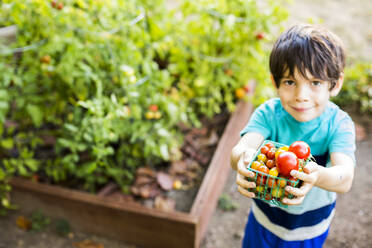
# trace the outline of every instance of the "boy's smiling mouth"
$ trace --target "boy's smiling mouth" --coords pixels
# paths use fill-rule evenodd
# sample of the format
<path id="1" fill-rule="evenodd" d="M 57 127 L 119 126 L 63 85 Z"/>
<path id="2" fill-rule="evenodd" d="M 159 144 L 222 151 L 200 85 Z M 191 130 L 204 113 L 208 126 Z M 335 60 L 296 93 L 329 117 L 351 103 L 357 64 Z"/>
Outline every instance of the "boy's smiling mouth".
<path id="1" fill-rule="evenodd" d="M 306 108 L 302 107 L 293 107 L 292 105 L 292 109 L 293 109 L 298 112 L 305 112 L 311 109 L 311 107 L 304 107 Z"/>

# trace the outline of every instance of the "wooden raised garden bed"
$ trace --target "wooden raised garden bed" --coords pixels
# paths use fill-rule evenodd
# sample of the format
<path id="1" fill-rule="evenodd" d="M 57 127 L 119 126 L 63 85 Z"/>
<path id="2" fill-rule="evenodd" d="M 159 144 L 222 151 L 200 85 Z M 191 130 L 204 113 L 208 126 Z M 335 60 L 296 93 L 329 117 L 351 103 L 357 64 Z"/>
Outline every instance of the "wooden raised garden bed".
<path id="1" fill-rule="evenodd" d="M 213 157 L 189 213 L 176 211 L 172 212 L 164 212 L 146 207 L 132 202 L 123 203 L 108 201 L 103 197 L 75 190 L 68 189 L 57 186 L 43 184 L 20 178 L 14 178 L 11 183 L 13 187 L 12 196 L 12 201 L 17 204 L 28 213 L 39 209 L 53 218 L 60 218 L 67 219 L 75 230 L 79 230 L 148 247 L 175 247 L 182 248 L 199 247 L 207 228 L 209 219 L 212 215 L 230 170 L 230 152 L 239 139 L 239 132 L 245 125 L 253 109 L 252 104 L 240 101 L 237 105 L 237 109 L 231 116 L 216 149 Z"/>

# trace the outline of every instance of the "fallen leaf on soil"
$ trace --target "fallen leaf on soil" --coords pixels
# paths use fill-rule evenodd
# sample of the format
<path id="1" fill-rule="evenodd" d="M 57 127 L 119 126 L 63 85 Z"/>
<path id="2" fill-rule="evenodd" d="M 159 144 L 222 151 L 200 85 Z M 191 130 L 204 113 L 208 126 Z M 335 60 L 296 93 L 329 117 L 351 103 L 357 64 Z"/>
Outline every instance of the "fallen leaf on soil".
<path id="1" fill-rule="evenodd" d="M 102 244 L 94 242 L 90 240 L 85 240 L 81 242 L 77 242 L 73 244 L 75 248 L 104 248 L 104 246 Z"/>
<path id="2" fill-rule="evenodd" d="M 20 228 L 27 231 L 31 229 L 32 225 L 32 222 L 26 218 L 22 216 L 18 216 L 16 220 L 16 225 Z"/>
<path id="3" fill-rule="evenodd" d="M 156 172 L 155 171 L 148 167 L 141 167 L 137 169 L 136 174 L 138 176 L 142 175 L 145 176 L 153 177 L 153 179 L 156 175 Z"/>
<path id="4" fill-rule="evenodd" d="M 159 210 L 169 212 L 174 211 L 175 207 L 175 201 L 169 198 L 163 197 L 164 196 L 159 196 L 155 198 L 154 207 Z"/>
<path id="5" fill-rule="evenodd" d="M 145 198 L 149 198 L 151 193 L 151 189 L 150 186 L 146 185 L 143 185 L 145 186 L 140 187 L 140 195 L 141 197 L 147 199 Z"/>
<path id="6" fill-rule="evenodd" d="M 165 190 L 169 190 L 172 189 L 173 185 L 173 179 L 167 174 L 163 172 L 159 172 L 158 174 L 157 172 L 157 181 L 161 188 Z"/>
<path id="7" fill-rule="evenodd" d="M 149 178 L 148 176 L 141 175 L 138 175 L 136 178 L 134 185 L 139 186 L 146 184 L 152 183 L 154 180 L 153 178 Z"/>
<path id="8" fill-rule="evenodd" d="M 185 161 L 175 161 L 177 162 L 173 162 L 170 167 L 169 172 L 170 174 L 174 176 L 178 174 L 182 174 L 181 175 L 186 173 L 187 169 L 187 165 Z"/>

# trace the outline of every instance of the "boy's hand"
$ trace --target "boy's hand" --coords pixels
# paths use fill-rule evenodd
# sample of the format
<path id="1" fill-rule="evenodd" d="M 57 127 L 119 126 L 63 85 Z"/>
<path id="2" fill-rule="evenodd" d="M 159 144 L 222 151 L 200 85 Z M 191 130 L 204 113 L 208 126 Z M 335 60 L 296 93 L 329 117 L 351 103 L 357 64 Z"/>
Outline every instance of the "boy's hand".
<path id="1" fill-rule="evenodd" d="M 255 150 L 251 149 L 249 149 L 244 152 L 243 152 L 238 161 L 237 168 L 237 173 L 236 182 L 238 186 L 238 192 L 247 197 L 252 198 L 256 196 L 253 192 L 249 192 L 247 189 L 251 188 L 255 188 L 256 186 L 255 182 L 249 181 L 245 178 L 247 177 L 250 178 L 254 178 L 255 174 L 251 171 L 250 171 L 246 168 L 247 166 L 250 162 L 255 152 Z"/>
<path id="2" fill-rule="evenodd" d="M 295 170 L 292 170 L 290 174 L 295 178 L 298 179 L 302 180 L 303 182 L 302 186 L 299 188 L 292 187 L 290 186 L 286 186 L 285 189 L 287 192 L 292 194 L 295 196 L 293 199 L 285 198 L 281 202 L 288 205 L 298 205 L 302 203 L 306 195 L 312 188 L 316 183 L 319 177 L 320 170 L 324 167 L 320 166 L 314 162 L 309 162 L 303 169 L 304 172 L 300 172 Z"/>

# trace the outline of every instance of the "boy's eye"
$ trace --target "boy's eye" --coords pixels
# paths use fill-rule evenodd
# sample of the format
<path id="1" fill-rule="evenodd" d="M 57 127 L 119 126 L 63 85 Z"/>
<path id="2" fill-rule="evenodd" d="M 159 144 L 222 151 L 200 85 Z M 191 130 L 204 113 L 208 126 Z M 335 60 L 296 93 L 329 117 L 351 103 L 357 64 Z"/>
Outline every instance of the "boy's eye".
<path id="1" fill-rule="evenodd" d="M 295 84 L 295 82 L 291 80 L 286 80 L 283 82 L 285 85 L 289 85 L 290 86 Z"/>
<path id="2" fill-rule="evenodd" d="M 312 85 L 317 86 L 321 85 L 321 81 L 312 81 Z"/>

